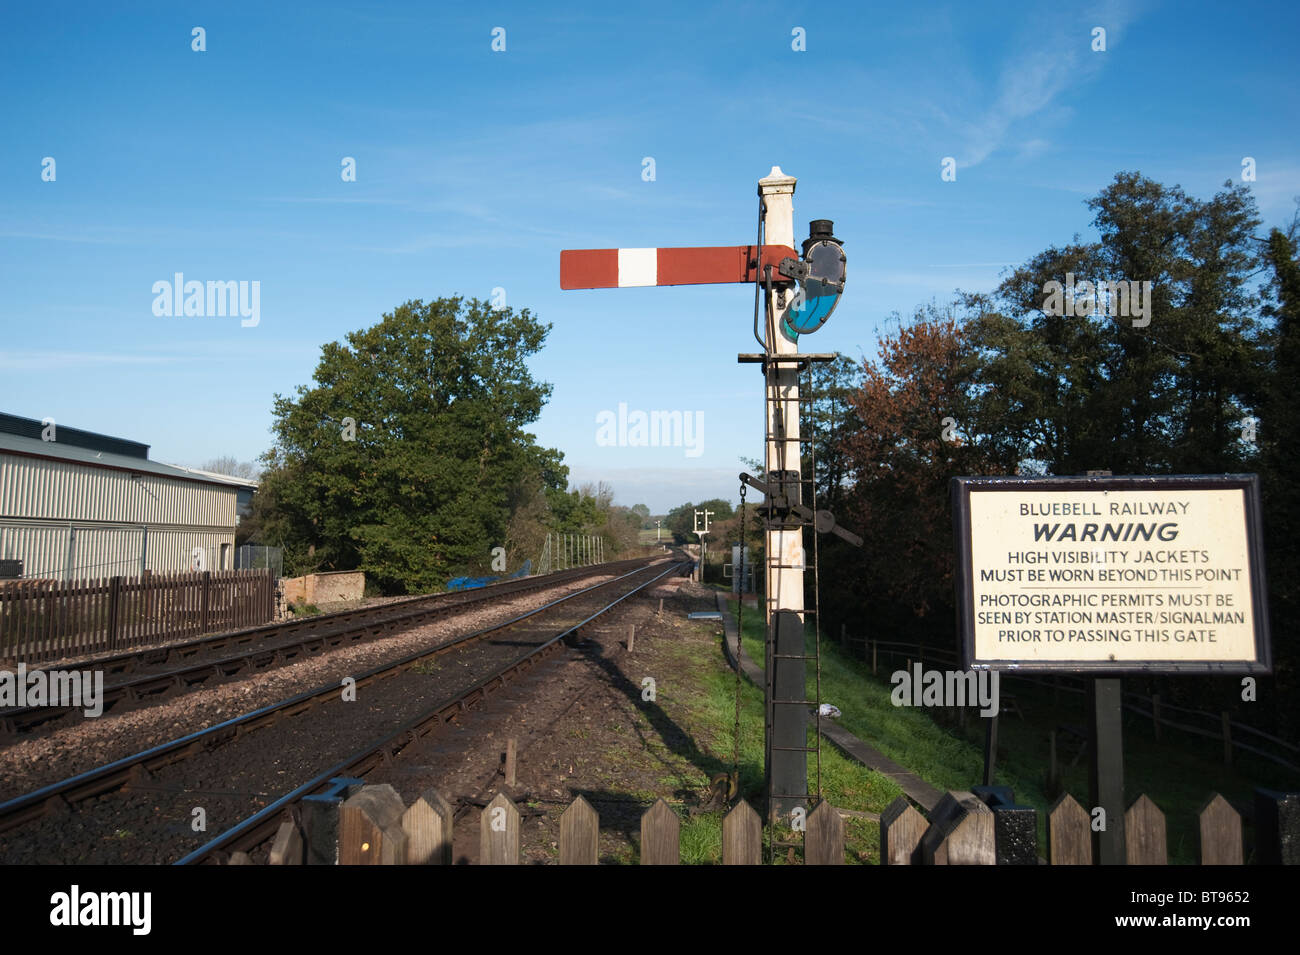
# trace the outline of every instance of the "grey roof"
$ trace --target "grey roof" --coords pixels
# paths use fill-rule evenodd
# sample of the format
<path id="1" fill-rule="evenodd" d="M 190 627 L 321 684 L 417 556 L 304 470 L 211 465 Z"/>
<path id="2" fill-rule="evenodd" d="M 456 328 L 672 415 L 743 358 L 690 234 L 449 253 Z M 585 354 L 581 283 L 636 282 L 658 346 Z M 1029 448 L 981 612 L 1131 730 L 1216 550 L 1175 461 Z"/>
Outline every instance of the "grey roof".
<path id="1" fill-rule="evenodd" d="M 60 424 L 56 431 L 61 443 L 87 448 L 93 451 L 118 454 L 141 459 L 147 459 L 149 446 L 132 440 L 104 435 Z M 28 438 L 41 439 L 45 422 L 0 412 L 0 432 Z"/>
<path id="2" fill-rule="evenodd" d="M 157 475 L 170 478 L 236 487 L 256 487 L 256 482 L 240 478 L 168 465 L 138 457 L 93 450 L 56 441 L 51 442 L 0 432 L 0 453 L 11 452 L 57 459 L 89 466 L 98 466 Z"/>
<path id="3" fill-rule="evenodd" d="M 209 478 L 216 482 L 254 489 L 261 483 L 254 479 L 250 479 L 179 465 L 163 465 L 174 468 L 202 478 Z"/>

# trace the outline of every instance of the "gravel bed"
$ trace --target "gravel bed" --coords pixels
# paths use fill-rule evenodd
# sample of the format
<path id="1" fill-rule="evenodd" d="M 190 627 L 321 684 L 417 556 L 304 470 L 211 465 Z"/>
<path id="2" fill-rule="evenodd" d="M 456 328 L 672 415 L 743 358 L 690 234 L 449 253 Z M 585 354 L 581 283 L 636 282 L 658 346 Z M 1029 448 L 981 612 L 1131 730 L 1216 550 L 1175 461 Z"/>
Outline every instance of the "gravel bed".
<path id="1" fill-rule="evenodd" d="M 214 724 L 328 682 L 335 682 L 421 648 L 440 644 L 537 608 L 564 595 L 612 578 L 602 576 L 474 609 L 374 642 L 347 646 L 270 670 L 255 672 L 228 682 L 197 689 L 171 699 L 155 700 L 142 708 L 111 711 L 98 718 L 67 721 L 7 740 L 0 752 L 0 802 L 7 799 Z"/>
<path id="2" fill-rule="evenodd" d="M 12 833 L 0 845 L 0 863 L 170 863 L 298 785 L 440 701 L 455 695 L 569 625 L 575 624 L 608 601 L 608 590 L 578 599 L 492 637 L 447 652 L 430 663 L 357 688 L 354 703 L 332 696 L 298 718 L 286 719 L 235 738 L 200 755 L 156 770 L 151 778 L 129 794 L 110 794 Z M 393 644 L 401 642 L 405 652 L 447 640 L 411 633 L 377 647 L 360 647 L 296 665 L 268 675 L 279 687 L 269 695 L 278 699 L 311 686 L 325 685 L 401 655 Z M 267 688 L 246 683 L 190 695 L 178 703 L 206 705 L 210 696 L 243 689 L 242 702 L 195 720 L 192 709 L 176 715 L 182 719 L 156 719 L 123 735 L 135 741 L 124 749 L 140 750 L 144 732 L 156 743 L 259 705 L 253 698 Z M 58 778 L 69 774 L 67 757 L 41 756 L 29 746 L 26 787 L 45 771 L 39 763 L 58 763 Z M 110 740 L 103 738 L 93 743 L 81 738 L 76 753 L 98 746 L 96 764 L 110 757 L 101 750 Z M 510 616 L 483 610 L 481 627 Z M 85 721 L 93 729 L 105 734 L 116 721 Z M 193 831 L 196 809 L 203 809 L 205 832 Z M 312 668 L 311 677 L 294 673 L 292 685 L 280 682 L 300 667 Z M 518 601 L 535 607 L 548 600 L 534 595 Z M 123 720 L 154 715 L 153 709 L 124 715 Z M 463 617 L 455 622 L 457 634 L 469 630 Z M 0 770 L 8 784 L 8 767 Z"/>

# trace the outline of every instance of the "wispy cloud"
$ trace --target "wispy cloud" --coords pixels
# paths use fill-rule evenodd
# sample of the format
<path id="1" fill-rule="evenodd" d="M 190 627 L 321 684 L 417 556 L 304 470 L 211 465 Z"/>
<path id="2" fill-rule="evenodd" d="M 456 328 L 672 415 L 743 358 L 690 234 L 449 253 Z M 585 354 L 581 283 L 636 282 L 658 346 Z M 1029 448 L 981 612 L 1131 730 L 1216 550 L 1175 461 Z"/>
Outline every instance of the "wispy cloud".
<path id="1" fill-rule="evenodd" d="M 1011 265 L 1016 265 L 1019 263 L 1006 261 L 1008 262 L 991 262 L 959 263 L 927 264 L 926 268 L 999 268 Z"/>
<path id="2" fill-rule="evenodd" d="M 155 365 L 187 360 L 186 356 L 178 356 L 46 351 L 30 351 L 0 351 L 0 368 L 24 371 L 40 371 L 86 367 L 100 367 L 114 365 Z"/>
<path id="3" fill-rule="evenodd" d="M 265 197 L 260 201 L 280 203 L 317 204 L 346 204 L 396 206 L 408 206 L 412 205 L 411 201 L 405 199 L 330 197 Z"/>
<path id="4" fill-rule="evenodd" d="M 1081 17 L 1062 15 L 1056 10 L 1035 20 L 1024 32 L 1026 42 L 1017 44 L 1018 50 L 1001 68 L 998 79 L 996 100 L 965 127 L 963 153 L 955 157 L 959 167 L 974 167 L 1005 146 L 1020 123 L 1045 113 L 1068 91 L 1085 83 L 1104 68 L 1109 53 L 1092 51 L 1090 22 L 1106 29 L 1107 50 L 1118 41 L 1129 24 L 1140 12 L 1132 5 L 1107 0 Z M 1021 155 L 1030 158 L 1042 152 L 1049 144 L 1042 138 L 1033 138 L 1020 144 Z"/>
<path id="5" fill-rule="evenodd" d="M 119 237 L 96 236 L 83 233 L 78 234 L 47 232 L 30 232 L 7 230 L 0 230 L 0 239 L 15 239 L 96 244 L 123 244 L 125 240 Z"/>

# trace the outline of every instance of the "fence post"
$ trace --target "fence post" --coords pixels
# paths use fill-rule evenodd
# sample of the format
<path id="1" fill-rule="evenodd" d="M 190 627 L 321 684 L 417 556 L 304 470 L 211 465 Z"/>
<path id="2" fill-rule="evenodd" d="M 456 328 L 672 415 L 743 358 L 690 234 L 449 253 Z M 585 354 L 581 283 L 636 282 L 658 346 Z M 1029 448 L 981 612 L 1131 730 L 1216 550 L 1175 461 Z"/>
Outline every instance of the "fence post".
<path id="1" fill-rule="evenodd" d="M 722 861 L 724 865 L 760 865 L 762 848 L 762 824 L 758 814 L 742 797 L 724 817 L 722 831 Z"/>
<path id="2" fill-rule="evenodd" d="M 291 820 L 286 820 L 278 830 L 270 852 L 269 865 L 302 865 L 304 860 L 304 843 L 301 832 L 296 824 Z"/>
<path id="3" fill-rule="evenodd" d="M 69 630 L 67 623 L 67 608 L 70 602 L 70 595 L 65 595 L 63 599 L 57 600 L 52 596 L 57 584 L 48 583 L 44 584 L 33 584 L 32 593 L 41 595 L 46 609 L 46 650 L 54 650 L 56 636 L 61 635 L 66 641 Z M 63 588 L 70 587 L 70 581 L 63 581 Z M 33 608 L 42 605 L 33 600 Z M 42 659 L 39 655 L 33 659 Z"/>
<path id="4" fill-rule="evenodd" d="M 1128 865 L 1167 865 L 1166 823 L 1164 815 L 1144 793 L 1129 808 L 1125 814 L 1126 861 Z"/>
<path id="5" fill-rule="evenodd" d="M 925 817 L 914 808 L 905 796 L 899 796 L 885 809 L 880 818 L 880 865 L 911 865 L 919 862 L 919 845 L 928 826 Z"/>
<path id="6" fill-rule="evenodd" d="M 407 836 L 401 825 L 405 807 L 396 791 L 388 784 L 366 786 L 358 793 L 347 799 L 339 808 L 338 860 L 340 865 L 403 865 L 407 859 Z"/>
<path id="7" fill-rule="evenodd" d="M 923 863 L 931 865 L 959 865 L 963 864 L 996 865 L 995 832 L 993 812 L 970 791 L 948 791 L 930 813 L 930 825 L 921 841 L 920 850 Z"/>
<path id="8" fill-rule="evenodd" d="M 502 864 L 517 865 L 521 863 L 520 850 L 520 815 L 516 806 L 505 794 L 499 792 L 483 810 L 480 819 L 480 865 L 498 865 Z"/>
<path id="9" fill-rule="evenodd" d="M 641 832 L 640 865 L 680 865 L 680 821 L 674 812 L 662 798 L 658 798 L 652 807 L 641 816 Z"/>
<path id="10" fill-rule="evenodd" d="M 599 822 L 598 814 L 583 797 L 579 794 L 561 816 L 559 843 L 559 864 L 564 865 L 596 865 L 598 860 Z"/>
<path id="11" fill-rule="evenodd" d="M 401 824 L 407 836 L 407 865 L 451 865 L 453 858 L 453 836 L 454 814 L 452 807 L 436 789 L 430 788 L 424 791 L 403 814 Z"/>
<path id="12" fill-rule="evenodd" d="M 1065 793 L 1058 798 L 1050 810 L 1047 820 L 1047 831 L 1049 850 L 1049 864 L 1054 865 L 1092 865 L 1092 844 L 1090 824 L 1090 816 L 1070 794 Z"/>
<path id="13" fill-rule="evenodd" d="M 113 575 L 109 583 L 107 629 L 108 627 L 108 650 L 116 649 L 118 629 L 118 618 L 122 577 Z"/>
<path id="14" fill-rule="evenodd" d="M 843 822 L 837 810 L 824 798 L 807 818 L 806 824 L 804 858 L 805 865 L 844 865 L 844 845 Z"/>
<path id="15" fill-rule="evenodd" d="M 208 633 L 210 598 L 211 571 L 203 571 L 201 575 L 200 618 L 200 633 Z"/>
<path id="16" fill-rule="evenodd" d="M 1198 814 L 1201 865 L 1242 865 L 1244 861 L 1244 849 L 1242 835 L 1242 825 L 1240 816 L 1220 794 L 1214 793 Z"/>

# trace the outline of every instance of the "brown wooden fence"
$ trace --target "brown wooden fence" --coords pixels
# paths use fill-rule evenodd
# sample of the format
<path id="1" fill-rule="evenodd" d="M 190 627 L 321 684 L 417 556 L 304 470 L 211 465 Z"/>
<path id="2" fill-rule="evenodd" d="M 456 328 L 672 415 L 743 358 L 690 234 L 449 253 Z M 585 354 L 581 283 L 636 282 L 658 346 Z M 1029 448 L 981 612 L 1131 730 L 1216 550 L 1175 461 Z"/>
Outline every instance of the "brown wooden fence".
<path id="1" fill-rule="evenodd" d="M 880 852 L 882 865 L 1040 865 L 1035 809 L 1010 804 L 1010 791 L 991 786 L 980 793 L 948 792 L 926 817 L 901 795 L 880 816 Z M 331 843 L 336 839 L 339 864 L 382 865 L 452 864 L 453 816 L 452 806 L 433 788 L 406 807 L 397 792 L 387 784 L 359 786 L 337 809 L 337 818 L 324 825 Z M 1300 794 L 1260 791 L 1255 796 L 1255 864 L 1300 863 L 1300 851 L 1288 822 Z M 1093 817 L 1068 794 L 1059 799 L 1048 816 L 1046 862 L 1056 865 L 1091 864 Z M 1241 865 L 1246 859 L 1241 816 L 1215 793 L 1199 814 L 1201 864 Z M 520 811 L 506 795 L 499 793 L 482 809 L 479 826 L 480 864 L 521 864 Z M 1165 819 L 1153 802 L 1144 795 L 1134 801 L 1124 817 L 1128 864 L 1166 864 Z M 641 816 L 639 864 L 680 865 L 680 816 L 660 798 Z M 560 816 L 559 864 L 597 864 L 600 817 L 581 795 Z M 759 814 L 742 799 L 725 815 L 722 825 L 722 864 L 757 865 L 763 861 L 763 832 Z M 807 865 L 845 864 L 844 830 L 840 812 L 824 800 L 805 818 L 803 862 Z M 288 819 L 281 826 L 270 853 L 271 864 L 303 864 L 314 837 Z M 231 864 L 251 864 L 251 858 L 243 852 L 233 854 Z"/>
<path id="2" fill-rule="evenodd" d="M 268 570 L 233 570 L 229 571 L 161 574 L 66 582 L 34 579 L 0 582 L 0 663 L 40 662 L 93 652 L 120 650 L 270 622 L 273 616 L 274 580 Z"/>

